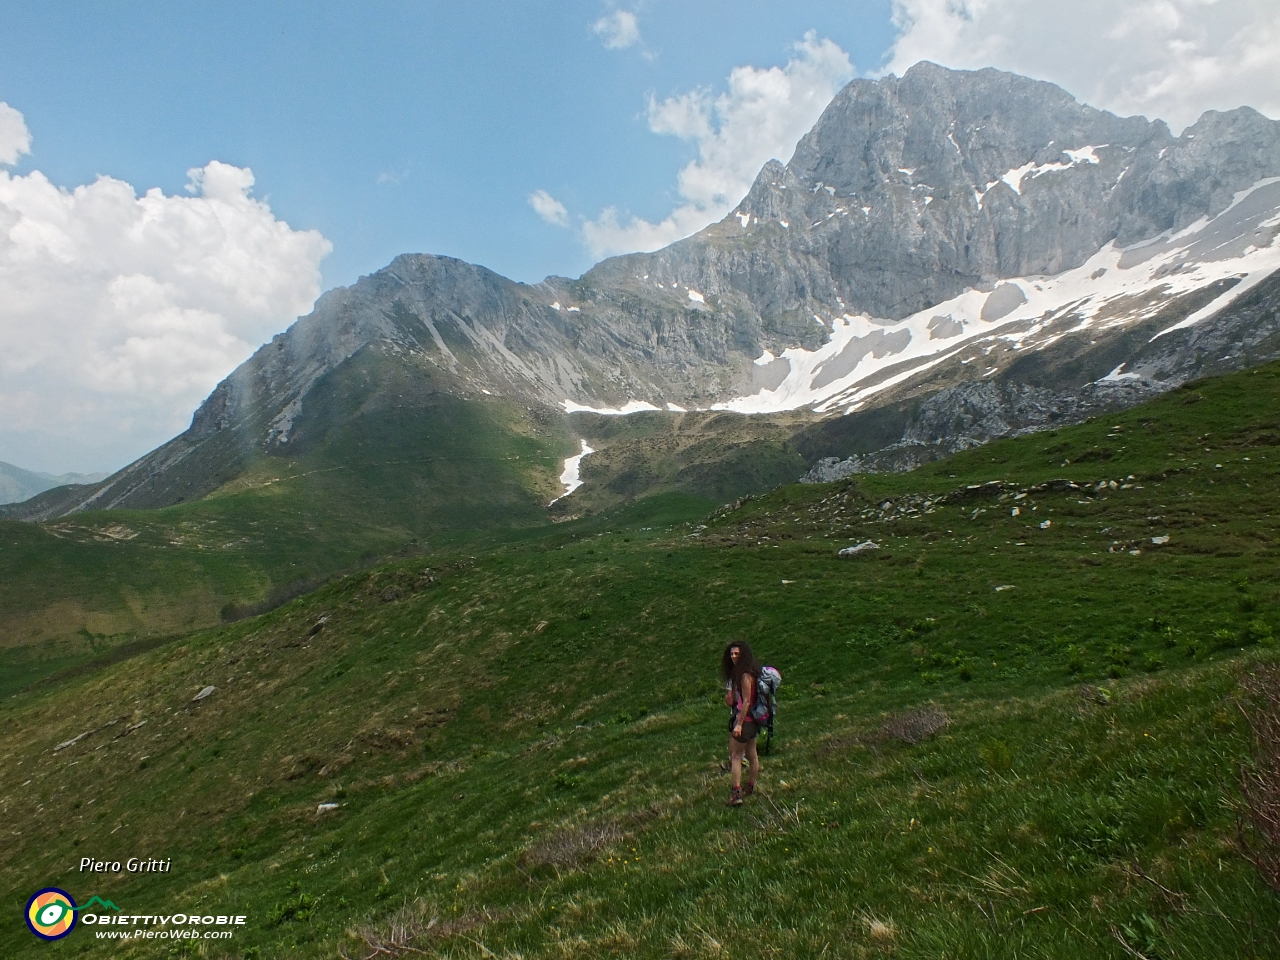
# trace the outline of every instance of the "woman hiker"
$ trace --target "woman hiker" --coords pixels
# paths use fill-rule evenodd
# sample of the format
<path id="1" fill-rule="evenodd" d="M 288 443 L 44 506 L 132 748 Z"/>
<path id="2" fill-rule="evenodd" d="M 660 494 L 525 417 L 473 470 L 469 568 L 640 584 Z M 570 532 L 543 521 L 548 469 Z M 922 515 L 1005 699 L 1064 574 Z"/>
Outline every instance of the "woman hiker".
<path id="1" fill-rule="evenodd" d="M 759 771 L 759 763 L 756 741 L 759 727 L 750 717 L 755 700 L 761 666 L 745 641 L 730 641 L 724 650 L 720 667 L 721 678 L 726 682 L 725 703 L 732 708 L 729 745 L 732 786 L 728 806 L 741 806 L 744 796 L 750 796 L 754 791 Z M 750 764 L 747 784 L 742 788 L 742 764 L 744 753 Z"/>

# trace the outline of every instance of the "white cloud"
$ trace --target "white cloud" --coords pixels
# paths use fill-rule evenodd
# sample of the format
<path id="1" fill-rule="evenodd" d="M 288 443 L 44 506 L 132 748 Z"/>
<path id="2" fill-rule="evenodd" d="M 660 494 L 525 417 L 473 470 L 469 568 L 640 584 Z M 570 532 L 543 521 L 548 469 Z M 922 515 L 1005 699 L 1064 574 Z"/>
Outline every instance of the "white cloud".
<path id="1" fill-rule="evenodd" d="M 399 169 L 384 170 L 379 173 L 376 178 L 376 184 L 381 185 L 388 184 L 397 185 L 408 179 L 411 171 L 411 164 L 406 163 Z"/>
<path id="2" fill-rule="evenodd" d="M 106 177 L 70 190 L 52 185 L 40 171 L 17 177 L 0 170 L 0 459 L 33 469 L 117 468 L 186 428 L 194 408 L 219 381 L 264 341 L 311 307 L 320 290 L 319 264 L 332 245 L 316 231 L 294 231 L 251 195 L 253 172 L 215 161 L 189 172 L 188 196 L 166 196 L 154 188 L 139 197 L 128 183 Z"/>
<path id="3" fill-rule="evenodd" d="M 598 219 L 584 223 L 584 238 L 593 256 L 657 249 L 724 217 L 743 198 L 761 167 L 771 158 L 788 159 L 800 138 L 810 129 L 842 84 L 852 76 L 853 68 L 846 53 L 830 40 L 818 40 L 812 31 L 793 47 L 794 54 L 785 67 L 762 69 L 744 66 L 732 70 L 726 92 L 714 97 L 706 90 L 693 91 L 661 101 L 651 100 L 647 111 L 650 130 L 697 143 L 698 157 L 679 172 L 678 191 L 684 202 L 658 224 L 634 217 L 622 222 L 615 208 L 606 208 Z"/>
<path id="4" fill-rule="evenodd" d="M 625 10 L 615 10 L 614 12 L 601 18 L 594 23 L 592 28 L 594 33 L 601 37 L 607 49 L 625 49 L 640 42 L 640 32 L 636 14 Z"/>
<path id="5" fill-rule="evenodd" d="M 12 165 L 17 161 L 18 157 L 29 152 L 31 143 L 31 136 L 26 126 L 23 114 L 0 100 L 0 165 Z"/>
<path id="6" fill-rule="evenodd" d="M 539 189 L 529 195 L 527 199 L 530 206 L 544 221 L 557 226 L 566 226 L 568 222 L 568 212 L 565 206 L 546 191 Z"/>
<path id="7" fill-rule="evenodd" d="M 900 74 L 921 58 L 955 68 L 995 67 L 1058 83 L 1082 101 L 1124 115 L 1138 114 L 1165 119 L 1177 133 L 1206 110 L 1251 106 L 1273 117 L 1280 116 L 1280 7 L 1274 0 L 1136 0 L 1122 4 L 1111 0 L 1079 0 L 1070 4 L 1047 4 L 1034 0 L 894 0 L 894 19 L 901 30 L 885 71 Z"/>

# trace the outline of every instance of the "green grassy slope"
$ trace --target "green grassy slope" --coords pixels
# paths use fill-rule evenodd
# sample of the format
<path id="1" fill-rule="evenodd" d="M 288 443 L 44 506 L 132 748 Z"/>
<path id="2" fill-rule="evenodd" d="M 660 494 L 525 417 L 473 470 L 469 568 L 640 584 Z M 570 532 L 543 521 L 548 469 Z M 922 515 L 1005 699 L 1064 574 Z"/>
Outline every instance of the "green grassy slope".
<path id="1" fill-rule="evenodd" d="M 227 604 L 252 604 L 293 583 L 324 577 L 403 550 L 420 551 L 439 542 L 546 523 L 545 504 L 562 489 L 556 480 L 562 459 L 574 448 L 561 420 L 540 421 L 536 412 L 501 402 L 470 402 L 424 391 L 415 397 L 408 382 L 355 365 L 316 390 L 317 402 L 284 455 L 257 455 L 235 479 L 204 499 L 156 510 L 90 512 L 40 524 L 0 522 L 0 647 L 15 669 L 0 680 L 0 690 L 9 690 L 28 673 L 39 674 L 101 646 L 214 624 Z M 379 392 L 352 397 L 351 381 L 379 378 Z M 321 434 L 316 425 L 330 419 L 340 425 Z"/>
<path id="2" fill-rule="evenodd" d="M 209 495 L 160 509 L 87 512 L 40 524 L 0 523 L 0 696 L 121 644 L 216 624 L 227 611 L 251 609 L 279 595 L 379 559 L 459 544 L 519 538 L 571 515 L 624 511 L 637 499 L 659 496 L 666 507 L 681 502 L 680 519 L 702 514 L 718 503 L 794 480 L 806 464 L 788 444 L 790 419 L 708 414 L 656 414 L 625 418 L 563 414 L 497 400 L 461 400 L 442 390 L 419 368 L 377 351 L 363 351 L 316 383 L 285 445 L 263 450 L 233 430 L 214 435 L 209 447 L 179 463 L 164 488 L 200 490 L 210 469 L 225 481 Z M 564 458 L 577 450 L 576 435 L 587 436 L 598 451 L 583 466 L 590 487 L 548 511 L 547 504 L 564 491 L 558 480 Z"/>
<path id="3" fill-rule="evenodd" d="M 778 490 L 692 525 L 670 522 L 685 507 L 566 524 L 467 555 L 440 552 L 348 576 L 265 616 L 197 634 L 88 676 L 7 699 L 0 708 L 0 802 L 10 831 L 0 861 L 0 893 L 13 919 L 40 885 L 111 899 L 131 914 L 194 910 L 250 916 L 231 943 L 201 943 L 205 957 L 369 956 L 369 943 L 395 935 L 429 956 L 686 957 L 733 955 L 879 957 L 1274 957 L 1280 906 L 1235 849 L 1234 767 L 1248 752 L 1233 680 L 1255 657 L 1273 658 L 1280 606 L 1277 566 L 1280 367 L 1199 383 L 1107 421 L 991 445 L 911 474 Z M 784 671 L 779 744 L 766 761 L 759 794 L 738 811 L 725 808 L 725 718 L 714 667 L 724 641 L 741 635 Z M 75 870 L 80 858 L 173 857 L 172 874 L 86 877 Z M 76 955 L 165 956 L 165 942 L 105 943 L 83 928 L 52 950 Z M 0 952 L 17 958 L 49 952 L 12 919 L 0 927 Z M 881 549 L 839 560 L 835 549 L 867 538 Z"/>
<path id="4" fill-rule="evenodd" d="M 812 415 L 804 412 L 749 416 L 723 412 L 703 411 L 695 412 L 645 412 L 624 417 L 577 413 L 570 417 L 571 426 L 589 442 L 594 452 L 581 463 L 582 489 L 558 505 L 558 513 L 595 513 L 612 509 L 635 499 L 666 493 L 679 493 L 704 499 L 709 507 L 795 481 L 809 466 L 791 441 L 798 428 L 812 421 Z"/>

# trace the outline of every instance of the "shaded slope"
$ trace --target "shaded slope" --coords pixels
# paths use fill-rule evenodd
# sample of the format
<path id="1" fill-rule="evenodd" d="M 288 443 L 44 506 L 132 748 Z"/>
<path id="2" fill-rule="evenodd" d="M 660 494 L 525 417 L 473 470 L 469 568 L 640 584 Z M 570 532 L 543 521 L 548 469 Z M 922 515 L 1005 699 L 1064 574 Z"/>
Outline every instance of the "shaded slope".
<path id="1" fill-rule="evenodd" d="M 570 417 L 573 428 L 588 440 L 593 451 L 581 464 L 582 487 L 556 505 L 557 513 L 593 513 L 616 508 L 622 503 L 662 494 L 680 493 L 703 500 L 709 508 L 745 495 L 758 494 L 795 479 L 808 465 L 792 441 L 796 430 L 809 422 L 807 417 L 782 415 L 747 417 L 719 412 L 642 412 L 623 417 L 576 413 Z"/>
<path id="2" fill-rule="evenodd" d="M 236 446 L 232 430 L 213 437 L 235 468 L 233 479 L 204 499 L 156 510 L 82 512 L 62 520 L 34 525 L 0 521 L 0 641 L 4 646 L 79 642 L 76 635 L 126 638 L 212 623 L 226 604 L 251 604 L 294 582 L 314 580 L 402 549 L 425 551 L 440 542 L 546 522 L 545 504 L 561 490 L 556 478 L 571 442 L 559 422 L 501 400 L 465 401 L 432 389 L 430 382 L 408 374 L 391 359 L 369 350 L 318 382 L 312 394 L 318 419 L 299 418 L 297 449 L 284 456 Z"/>

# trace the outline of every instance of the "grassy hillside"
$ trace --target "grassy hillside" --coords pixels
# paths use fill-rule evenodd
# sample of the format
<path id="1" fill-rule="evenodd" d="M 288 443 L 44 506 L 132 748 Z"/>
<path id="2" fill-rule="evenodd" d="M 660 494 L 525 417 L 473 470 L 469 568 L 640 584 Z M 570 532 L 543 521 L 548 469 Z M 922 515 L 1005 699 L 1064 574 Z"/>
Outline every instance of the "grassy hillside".
<path id="1" fill-rule="evenodd" d="M 814 419 L 807 411 L 754 416 L 712 411 L 690 412 L 647 412 L 624 417 L 577 413 L 569 419 L 574 430 L 588 440 L 594 452 L 581 463 L 582 489 L 557 505 L 559 514 L 597 513 L 616 508 L 635 499 L 666 493 L 683 493 L 716 505 L 792 482 L 805 473 L 809 464 L 792 443 L 796 431 Z"/>
<path id="2" fill-rule="evenodd" d="M 284 455 L 258 456 L 237 477 L 204 499 L 156 510 L 90 512 L 40 524 L 0 522 L 0 661 L 8 668 L 0 682 L 1 693 L 106 646 L 217 624 L 226 607 L 262 602 L 278 592 L 403 551 L 420 552 L 442 542 L 546 523 L 545 503 L 562 490 L 557 481 L 562 459 L 575 446 L 560 421 L 539 422 L 536 413 L 500 402 L 470 402 L 429 394 L 410 403 L 380 404 L 364 397 L 365 408 L 345 411 L 338 428 L 321 437 L 303 435 Z M 318 392 L 332 406 L 344 397 Z"/>
<path id="3" fill-rule="evenodd" d="M 212 492 L 160 509 L 86 512 L 39 524 L 0 521 L 0 695 L 129 645 L 207 626 L 313 587 L 333 575 L 398 555 L 415 555 L 443 547 L 517 539 L 571 516 L 625 510 L 637 498 L 669 493 L 664 510 L 681 503 L 680 519 L 700 516 L 718 503 L 794 480 L 807 465 L 788 443 L 792 418 L 741 417 L 723 414 L 652 414 L 626 418 L 561 413 L 494 400 L 461 400 L 437 389 L 418 369 L 366 350 L 316 384 L 285 445 L 264 450 L 230 430 L 176 466 L 164 489 L 200 490 L 211 474 L 224 479 Z M 564 490 L 558 479 L 565 457 L 578 451 L 576 436 L 587 436 L 597 451 L 583 466 L 587 489 L 546 509 Z"/>
<path id="4" fill-rule="evenodd" d="M 897 957 L 1274 957 L 1280 905 L 1237 851 L 1234 772 L 1249 750 L 1234 679 L 1258 658 L 1272 659 L 1279 624 L 1280 367 L 1200 383 L 1109 420 L 991 445 L 911 474 L 779 489 L 692 525 L 678 521 L 689 502 L 667 500 L 463 553 L 443 549 L 348 576 L 261 617 L 198 633 L 93 673 L 5 699 L 0 707 L 0 802 L 10 828 L 0 865 L 3 955 L 181 956 L 167 941 L 105 942 L 86 926 L 50 949 L 16 920 L 29 894 L 48 884 L 112 900 L 127 913 L 207 912 L 248 915 L 232 941 L 181 946 L 209 957 L 403 956 L 504 957 L 892 956 Z M 729 637 L 747 637 L 784 675 L 778 746 L 766 760 L 760 793 L 739 810 L 726 809 L 725 714 L 714 664 Z M 171 874 L 85 875 L 76 871 L 81 858 L 172 857 Z M 871 539 L 881 548 L 841 560 L 836 548 Z"/>

